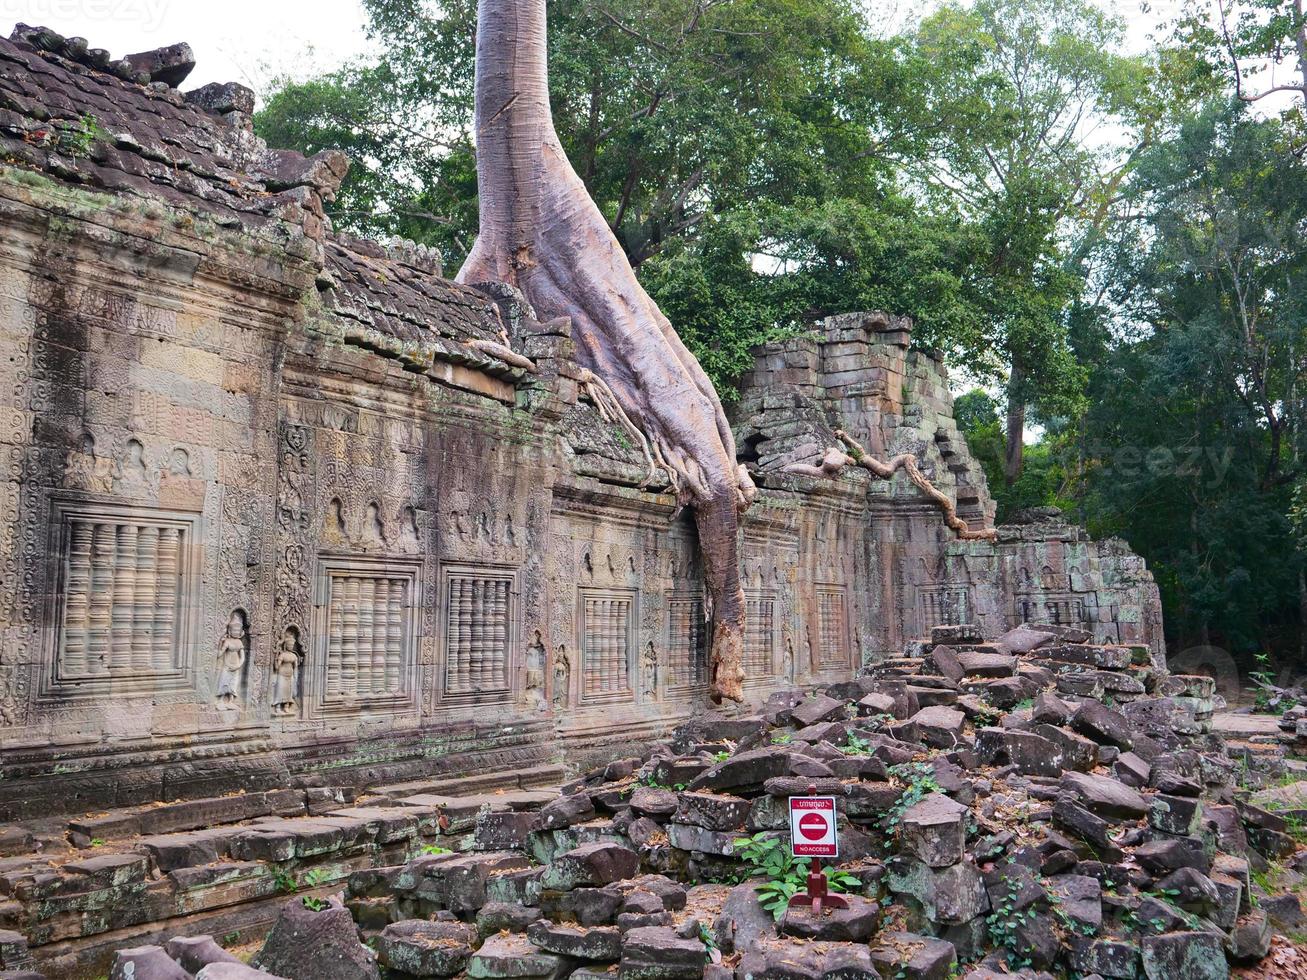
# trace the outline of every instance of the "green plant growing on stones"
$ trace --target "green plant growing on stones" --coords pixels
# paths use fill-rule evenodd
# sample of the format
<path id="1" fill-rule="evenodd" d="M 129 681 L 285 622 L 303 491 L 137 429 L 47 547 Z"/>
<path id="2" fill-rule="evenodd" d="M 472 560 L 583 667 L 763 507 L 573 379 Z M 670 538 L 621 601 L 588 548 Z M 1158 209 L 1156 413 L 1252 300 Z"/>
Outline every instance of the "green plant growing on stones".
<path id="1" fill-rule="evenodd" d="M 1030 967 L 1032 963 L 1029 957 L 1019 955 L 1019 941 L 1017 931 L 1025 921 L 1033 921 L 1036 913 L 1032 906 L 1022 910 L 1014 907 L 1020 891 L 1020 882 L 1009 880 L 1003 898 L 986 918 L 986 923 L 992 944 L 1003 949 L 1008 965 L 1018 970 Z"/>
<path id="2" fill-rule="evenodd" d="M 105 845 L 106 841 L 100 838 L 92 838 L 90 842 L 90 847 L 95 848 L 101 847 Z"/>
<path id="3" fill-rule="evenodd" d="M 795 858 L 783 840 L 761 833 L 734 841 L 735 854 L 746 864 L 746 878 L 761 877 L 768 879 L 756 887 L 760 903 L 777 921 L 784 915 L 790 899 L 805 888 L 810 862 L 808 858 Z M 824 867 L 823 872 L 827 878 L 830 891 L 839 893 L 861 886 L 860 880 L 852 874 L 830 867 Z"/>
<path id="4" fill-rule="evenodd" d="M 327 870 L 318 868 L 308 870 L 303 877 L 302 884 L 307 887 L 315 887 L 328 880 L 331 876 Z"/>
<path id="5" fill-rule="evenodd" d="M 278 892 L 288 893 L 292 893 L 298 890 L 298 885 L 293 875 L 289 872 L 285 870 L 279 870 L 274 873 L 273 880 Z"/>
<path id="6" fill-rule="evenodd" d="M 435 844 L 429 844 L 420 848 L 420 853 L 426 855 L 437 855 L 453 853 L 451 849 Z"/>
<path id="7" fill-rule="evenodd" d="M 845 755 L 870 756 L 873 747 L 870 741 L 854 733 L 850 733 L 847 738 L 845 745 L 840 748 Z"/>
<path id="8" fill-rule="evenodd" d="M 784 732 L 773 735 L 771 742 L 775 745 L 784 745 L 789 744 L 792 740 L 792 734 L 787 732 Z"/>
<path id="9" fill-rule="evenodd" d="M 100 125 L 98 119 L 92 114 L 83 114 L 77 123 L 62 124 L 58 128 L 54 140 L 56 149 L 74 158 L 89 156 L 91 145 L 96 141 L 108 143 L 113 141 L 112 135 Z"/>
<path id="10" fill-rule="evenodd" d="M 731 754 L 728 750 L 722 750 L 714 753 L 713 758 L 715 762 L 723 762 L 730 758 Z"/>
<path id="11" fill-rule="evenodd" d="M 888 834 L 896 831 L 905 812 L 930 794 L 942 790 L 935 777 L 935 770 L 928 763 L 902 763 L 889 768 L 889 775 L 904 785 L 905 789 L 893 806 L 889 808 L 881 822 L 882 827 Z"/>
<path id="12" fill-rule="evenodd" d="M 323 899 L 312 896 L 306 896 L 302 898 L 303 905 L 311 911 L 322 911 L 327 908 L 329 904 L 326 899 Z"/>
<path id="13" fill-rule="evenodd" d="M 1032 709 L 1034 705 L 1034 698 L 1025 698 L 1017 703 L 1014 707 L 1014 711 L 1027 710 Z"/>
<path id="14" fill-rule="evenodd" d="M 720 960 L 720 952 L 719 947 L 712 932 L 705 923 L 701 922 L 698 925 L 698 937 L 705 948 L 705 958 L 706 962 L 711 963 Z"/>

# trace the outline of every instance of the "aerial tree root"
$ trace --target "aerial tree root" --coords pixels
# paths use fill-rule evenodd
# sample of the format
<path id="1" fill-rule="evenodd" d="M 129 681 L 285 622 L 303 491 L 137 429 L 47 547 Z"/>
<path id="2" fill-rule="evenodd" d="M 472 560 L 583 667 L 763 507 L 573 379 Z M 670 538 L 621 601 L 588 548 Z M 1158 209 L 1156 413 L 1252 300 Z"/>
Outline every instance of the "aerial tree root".
<path id="1" fill-rule="evenodd" d="M 946 524 L 962 540 L 995 540 L 996 530 L 988 528 L 972 530 L 966 521 L 958 517 L 954 501 L 936 487 L 923 473 L 915 454 L 907 453 L 897 455 L 885 463 L 870 455 L 856 440 L 840 428 L 834 432 L 849 448 L 850 452 L 846 453 L 837 447 L 830 447 L 819 464 L 792 463 L 782 469 L 786 472 L 828 479 L 836 478 L 844 467 L 851 464 L 860 466 L 882 479 L 889 479 L 900 469 L 904 470 L 913 484 L 917 487 L 941 509 Z"/>
<path id="2" fill-rule="evenodd" d="M 463 283 L 502 282 L 519 288 L 542 320 L 569 316 L 578 362 L 593 373 L 584 386 L 601 413 L 630 433 L 652 462 L 666 471 L 681 504 L 693 508 L 705 578 L 705 608 L 713 627 L 710 669 L 712 699 L 742 700 L 744 605 L 738 558 L 739 516 L 753 498 L 754 485 L 736 459 L 734 440 L 713 385 L 639 282 L 609 226 L 565 156 L 552 124 L 547 85 L 545 0 L 480 0 L 477 25 L 475 115 L 480 222 L 479 236 L 457 279 Z"/>

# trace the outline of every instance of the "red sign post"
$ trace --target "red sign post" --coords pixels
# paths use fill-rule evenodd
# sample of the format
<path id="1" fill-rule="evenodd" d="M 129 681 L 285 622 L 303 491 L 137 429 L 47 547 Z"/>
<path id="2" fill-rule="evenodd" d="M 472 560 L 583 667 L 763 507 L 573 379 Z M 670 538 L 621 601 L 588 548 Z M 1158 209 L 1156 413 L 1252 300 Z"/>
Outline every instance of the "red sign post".
<path id="1" fill-rule="evenodd" d="M 814 916 L 820 917 L 823 908 L 848 908 L 846 900 L 828 892 L 828 881 L 822 870 L 821 860 L 838 857 L 838 843 L 835 798 L 831 796 L 817 796 L 815 786 L 810 786 L 807 796 L 789 798 L 792 855 L 797 858 L 810 858 L 812 862 L 807 880 L 807 892 L 792 896 L 788 907 L 812 907 Z"/>

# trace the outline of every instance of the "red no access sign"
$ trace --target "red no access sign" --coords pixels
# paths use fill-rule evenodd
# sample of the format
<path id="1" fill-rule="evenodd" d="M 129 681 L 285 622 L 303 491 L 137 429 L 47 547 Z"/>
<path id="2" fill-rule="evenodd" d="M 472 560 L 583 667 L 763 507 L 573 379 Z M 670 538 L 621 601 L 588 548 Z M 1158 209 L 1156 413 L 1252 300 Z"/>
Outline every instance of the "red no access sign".
<path id="1" fill-rule="evenodd" d="M 796 857 L 823 858 L 838 858 L 838 845 L 835 800 L 833 796 L 803 796 L 789 798 L 792 855 Z"/>

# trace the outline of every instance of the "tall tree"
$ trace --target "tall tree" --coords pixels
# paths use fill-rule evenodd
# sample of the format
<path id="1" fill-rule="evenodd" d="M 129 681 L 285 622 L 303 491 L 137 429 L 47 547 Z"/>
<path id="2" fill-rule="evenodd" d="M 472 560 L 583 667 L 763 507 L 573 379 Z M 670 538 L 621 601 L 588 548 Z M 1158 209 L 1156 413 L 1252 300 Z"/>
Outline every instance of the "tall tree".
<path id="1" fill-rule="evenodd" d="M 671 244 L 697 238 L 707 218 L 762 199 L 783 201 L 824 196 L 836 184 L 854 193 L 876 184 L 885 169 L 871 152 L 864 110 L 869 65 L 887 59 L 886 47 L 867 40 L 858 8 L 851 0 L 608 0 L 602 3 L 561 0 L 550 5 L 550 98 L 559 139 L 635 269 Z M 473 47 L 476 5 L 462 0 L 436 6 L 417 0 L 364 0 L 369 32 L 378 52 L 323 79 L 279 84 L 255 125 L 277 145 L 307 146 L 332 141 L 364 162 L 342 189 L 336 212 L 359 227 L 399 227 L 463 260 L 476 228 L 460 204 L 471 162 Z M 427 228 L 402 218 L 426 215 Z M 370 205 L 382 212 L 377 218 L 364 213 Z"/>
<path id="2" fill-rule="evenodd" d="M 714 699 L 742 700 L 744 605 L 738 558 L 738 517 L 752 499 L 753 486 L 743 467 L 737 464 L 733 436 L 712 383 L 639 283 L 611 228 L 567 158 L 553 126 L 548 85 L 545 0 L 480 0 L 476 36 L 475 121 L 480 218 L 478 238 L 457 278 L 464 283 L 505 282 L 519 288 L 542 318 L 570 317 L 579 362 L 595 373 L 650 443 L 654 456 L 670 474 L 681 501 L 694 509 L 712 624 L 711 688 Z"/>
<path id="3" fill-rule="evenodd" d="M 1307 359 L 1307 167 L 1285 149 L 1290 135 L 1279 121 L 1255 118 L 1238 100 L 1215 103 L 1145 155 L 1128 191 L 1134 220 L 1119 227 L 1113 289 L 1119 313 L 1114 342 L 1094 380 L 1086 434 L 1090 456 L 1098 462 L 1089 484 L 1091 522 L 1126 535 L 1158 571 L 1171 627 L 1185 639 L 1208 643 L 1214 638 L 1246 653 L 1280 640 L 1302 604 L 1302 559 L 1290 530 L 1291 491 L 1302 478 L 1302 381 Z"/>
<path id="4" fill-rule="evenodd" d="M 1158 64 L 1121 54 L 1122 25 L 1087 0 L 979 0 L 969 7 L 947 4 L 922 22 L 904 46 L 903 63 L 920 94 L 915 139 L 897 158 L 931 198 L 952 202 L 982 229 L 986 238 L 984 325 L 977 348 L 961 353 L 996 375 L 1005 369 L 1007 399 L 1005 477 L 1010 484 L 1021 475 L 1027 408 L 1032 403 L 1049 415 L 1075 409 L 1085 380 L 1068 343 L 1067 308 L 1082 286 L 1082 270 L 1068 246 L 1081 224 L 1105 222 L 1113 196 L 1150 133 L 1160 108 L 1146 93 L 1159 79 Z M 1113 130 L 1125 135 L 1114 142 L 1103 137 Z"/>

